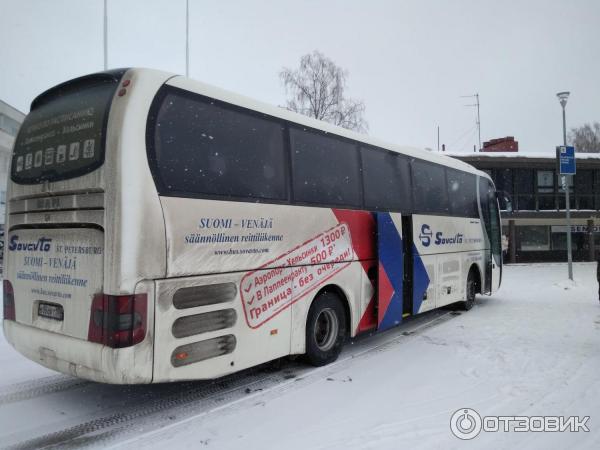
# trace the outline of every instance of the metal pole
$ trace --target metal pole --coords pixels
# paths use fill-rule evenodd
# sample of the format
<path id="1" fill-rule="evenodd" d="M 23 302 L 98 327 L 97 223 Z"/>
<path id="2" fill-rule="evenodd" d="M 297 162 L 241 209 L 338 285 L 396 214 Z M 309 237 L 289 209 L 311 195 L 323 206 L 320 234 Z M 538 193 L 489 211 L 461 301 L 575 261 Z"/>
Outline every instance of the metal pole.
<path id="1" fill-rule="evenodd" d="M 108 67 L 107 60 L 107 23 L 108 19 L 107 14 L 107 0 L 104 0 L 104 17 L 103 30 L 104 62 L 104 70 L 106 71 Z"/>
<path id="2" fill-rule="evenodd" d="M 481 140 L 481 136 L 480 117 L 480 109 L 479 94 L 477 93 L 474 95 L 476 96 L 477 114 L 478 135 L 479 150 L 480 152 L 482 147 Z"/>
<path id="3" fill-rule="evenodd" d="M 572 175 L 565 175 L 565 184 L 566 206 L 567 239 L 568 273 L 569 280 L 573 280 L 572 257 L 571 223 L 570 206 L 570 182 Z M 563 138 L 564 146 L 567 147 L 566 128 L 566 123 L 565 106 L 567 105 L 562 105 L 563 131 Z"/>
<path id="4" fill-rule="evenodd" d="M 186 70 L 185 68 L 186 77 L 189 77 L 189 0 L 186 0 Z"/>

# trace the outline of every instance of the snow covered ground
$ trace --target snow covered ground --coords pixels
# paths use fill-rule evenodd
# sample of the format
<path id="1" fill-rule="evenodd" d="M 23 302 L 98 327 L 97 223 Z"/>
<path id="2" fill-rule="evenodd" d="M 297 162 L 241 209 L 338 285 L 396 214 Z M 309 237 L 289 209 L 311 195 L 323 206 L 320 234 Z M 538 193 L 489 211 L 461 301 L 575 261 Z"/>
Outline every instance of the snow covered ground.
<path id="1" fill-rule="evenodd" d="M 575 264 L 575 283 L 566 282 L 566 265 L 560 264 L 506 266 L 501 290 L 492 297 L 478 297 L 478 304 L 469 312 L 454 316 L 449 309 L 424 314 L 380 335 L 358 339 L 348 345 L 338 363 L 317 370 L 290 361 L 277 371 L 253 371 L 214 382 L 129 387 L 100 385 L 53 374 L 25 360 L 0 339 L 0 446 L 22 444 L 25 449 L 51 444 L 74 447 L 163 448 L 265 449 L 462 448 L 600 448 L 600 306 L 594 264 Z M 450 431 L 450 418 L 457 409 L 469 407 L 483 416 L 541 416 L 560 415 L 591 416 L 587 424 L 591 432 L 559 433 L 482 432 L 471 441 L 458 440 Z"/>

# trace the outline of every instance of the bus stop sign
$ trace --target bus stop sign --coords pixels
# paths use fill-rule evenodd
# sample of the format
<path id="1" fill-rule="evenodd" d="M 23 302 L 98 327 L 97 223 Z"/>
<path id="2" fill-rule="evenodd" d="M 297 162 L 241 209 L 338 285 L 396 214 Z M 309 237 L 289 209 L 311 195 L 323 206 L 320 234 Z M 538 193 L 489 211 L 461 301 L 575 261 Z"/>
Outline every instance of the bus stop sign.
<path id="1" fill-rule="evenodd" d="M 557 159 L 559 166 L 559 173 L 562 175 L 575 175 L 576 171 L 575 150 L 573 146 L 560 146 L 556 148 Z"/>

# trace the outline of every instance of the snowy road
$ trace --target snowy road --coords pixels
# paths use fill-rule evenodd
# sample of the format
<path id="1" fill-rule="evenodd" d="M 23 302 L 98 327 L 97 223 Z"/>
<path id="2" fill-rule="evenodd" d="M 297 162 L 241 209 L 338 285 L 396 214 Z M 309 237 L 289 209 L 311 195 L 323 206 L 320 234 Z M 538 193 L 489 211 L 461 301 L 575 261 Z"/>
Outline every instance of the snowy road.
<path id="1" fill-rule="evenodd" d="M 263 368 L 212 382 L 130 387 L 99 385 L 52 373 L 22 358 L 0 339 L 0 447 L 34 448 L 42 446 L 78 447 L 159 448 L 270 449 L 361 448 L 600 448 L 600 312 L 594 264 L 575 264 L 576 286 L 565 282 L 566 266 L 557 264 L 506 267 L 501 291 L 493 297 L 480 297 L 475 308 L 466 314 L 452 315 L 448 309 L 422 315 L 382 335 L 358 339 L 346 348 L 339 362 L 317 370 L 289 361 L 278 370 Z M 462 407 L 471 407 L 484 416 L 566 415 L 589 416 L 590 433 L 482 433 L 471 441 L 461 441 L 450 433 L 451 414 Z"/>

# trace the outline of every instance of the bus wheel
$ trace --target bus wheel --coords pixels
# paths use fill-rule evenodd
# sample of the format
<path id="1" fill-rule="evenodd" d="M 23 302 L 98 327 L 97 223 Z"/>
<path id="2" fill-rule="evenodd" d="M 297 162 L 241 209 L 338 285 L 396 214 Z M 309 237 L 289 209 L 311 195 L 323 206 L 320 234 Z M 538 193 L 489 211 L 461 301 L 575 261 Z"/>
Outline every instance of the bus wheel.
<path id="1" fill-rule="evenodd" d="M 324 292 L 317 297 L 313 302 L 309 310 L 306 327 L 306 358 L 309 363 L 315 366 L 322 366 L 331 363 L 337 359 L 341 351 L 347 331 L 346 328 L 346 320 L 344 308 L 338 296 L 329 292 Z"/>
<path id="2" fill-rule="evenodd" d="M 466 287 L 466 297 L 465 301 L 461 302 L 461 307 L 466 311 L 470 310 L 474 305 L 477 286 L 477 283 L 474 272 L 471 270 L 468 275 Z"/>

